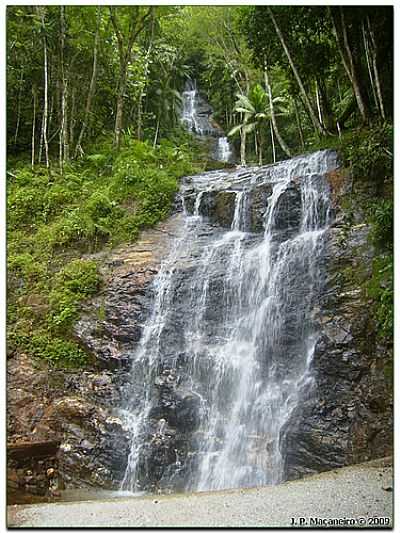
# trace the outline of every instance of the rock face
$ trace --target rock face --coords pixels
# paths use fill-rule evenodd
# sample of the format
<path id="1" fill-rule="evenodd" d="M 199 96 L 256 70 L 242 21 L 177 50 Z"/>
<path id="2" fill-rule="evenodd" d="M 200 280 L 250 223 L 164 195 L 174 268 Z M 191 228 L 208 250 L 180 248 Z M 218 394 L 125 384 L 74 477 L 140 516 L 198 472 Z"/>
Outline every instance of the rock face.
<path id="1" fill-rule="evenodd" d="M 346 174 L 333 176 L 331 188 L 332 205 L 331 226 L 325 237 L 325 249 L 318 267 L 326 275 L 312 316 L 317 336 L 311 370 L 313 385 L 289 418 L 281 432 L 281 453 L 285 457 L 284 478 L 291 479 L 305 475 L 388 455 L 392 452 L 392 405 L 390 381 L 385 377 L 384 368 L 391 356 L 378 342 L 370 304 L 363 288 L 363 281 L 369 277 L 375 252 L 368 239 L 369 228 L 363 210 L 353 211 L 350 218 L 343 205 L 348 197 L 350 180 Z M 163 420 L 162 429 L 155 422 L 148 430 L 154 436 L 147 441 L 141 460 L 139 478 L 147 480 L 147 489 L 168 489 L 173 478 L 174 490 L 187 486 L 188 479 L 193 473 L 200 450 L 196 449 L 196 433 L 199 424 L 200 408 L 197 398 L 189 397 L 181 403 L 179 382 L 186 383 L 187 361 L 192 355 L 185 353 L 180 339 L 170 328 L 163 338 L 163 343 L 170 343 L 169 350 L 181 352 L 182 365 L 178 367 L 178 375 L 173 375 L 167 365 L 156 383 L 155 407 L 149 415 L 154 421 Z M 225 187 L 205 191 L 197 208 L 212 227 L 231 228 L 235 215 L 236 199 L 227 175 Z M 297 179 L 293 179 L 278 202 L 274 228 L 275 238 L 280 241 L 290 239 L 298 233 L 301 221 L 302 197 Z M 261 183 L 252 189 L 249 199 L 247 229 L 256 234 L 264 229 L 265 217 L 272 190 L 270 184 Z M 219 333 L 214 328 L 221 312 L 223 275 L 214 275 L 208 288 L 208 297 L 214 304 L 207 307 L 205 318 L 209 325 L 210 342 Z M 288 314 L 280 350 L 280 371 L 284 373 L 290 370 L 299 346 L 291 331 L 295 332 L 296 316 Z M 185 311 L 181 303 L 189 301 L 185 286 L 193 271 L 188 263 L 180 272 L 181 283 L 175 288 L 174 313 L 179 323 Z M 185 205 L 187 212 L 194 214 L 196 207 L 196 195 L 188 180 L 185 195 Z M 374 195 L 371 191 L 352 191 L 355 206 L 359 194 Z M 294 309 L 301 304 L 302 296 L 293 294 Z M 325 206 L 317 206 L 320 212 Z"/>
<path id="2" fill-rule="evenodd" d="M 371 198 L 375 194 L 372 185 L 367 180 L 351 193 L 348 188 L 350 179 L 343 173 L 341 186 L 331 191 L 337 203 L 335 217 L 327 237 L 327 244 L 322 266 L 326 273 L 326 283 L 320 298 L 319 306 L 315 311 L 315 319 L 319 333 L 312 365 L 315 382 L 309 396 L 289 421 L 282 437 L 288 479 L 389 455 L 393 452 L 393 413 L 391 381 L 385 375 L 385 366 L 390 365 L 391 351 L 382 346 L 376 336 L 376 327 L 371 312 L 371 305 L 362 284 L 371 277 L 374 250 L 368 240 L 369 228 L 366 215 L 358 206 L 362 197 Z M 352 194 L 352 210 L 341 208 Z"/>
<path id="3" fill-rule="evenodd" d="M 115 486 L 124 467 L 127 450 L 121 421 L 113 415 L 113 408 L 120 400 L 118 392 L 120 377 L 119 373 L 103 370 L 74 372 L 47 368 L 42 364 L 32 361 L 22 354 L 14 357 L 9 361 L 8 378 L 9 403 L 8 416 L 8 469 L 18 476 L 17 485 L 9 485 L 15 492 L 22 491 L 41 496 L 57 496 L 59 489 L 94 485 L 110 488 Z M 34 384 L 28 382 L 31 373 L 35 376 Z M 51 477 L 46 474 L 49 468 L 55 469 Z M 30 477 L 29 483 L 23 481 L 26 476 Z"/>
<path id="4" fill-rule="evenodd" d="M 129 368 L 129 358 L 140 338 L 142 325 L 151 308 L 153 295 L 150 286 L 163 256 L 168 249 L 177 223 L 176 217 L 172 217 L 168 222 L 160 224 L 156 229 L 143 232 L 140 240 L 134 244 L 114 250 L 111 255 L 97 258 L 102 262 L 106 289 L 88 304 L 75 328 L 75 335 L 82 345 L 92 356 L 91 371 L 75 371 L 50 368 L 42 361 L 34 360 L 23 354 L 17 354 L 8 360 L 8 401 L 7 424 L 9 450 L 8 461 L 9 490 L 13 501 L 25 501 L 23 493 L 45 497 L 58 496 L 59 489 L 87 487 L 118 488 L 126 467 L 128 444 L 126 430 L 116 410 L 121 404 L 121 394 Z M 47 444 L 50 451 L 44 455 L 34 451 L 40 443 Z M 25 445 L 26 454 L 16 454 L 15 449 Z M 50 467 L 54 470 L 50 478 L 47 473 Z"/>

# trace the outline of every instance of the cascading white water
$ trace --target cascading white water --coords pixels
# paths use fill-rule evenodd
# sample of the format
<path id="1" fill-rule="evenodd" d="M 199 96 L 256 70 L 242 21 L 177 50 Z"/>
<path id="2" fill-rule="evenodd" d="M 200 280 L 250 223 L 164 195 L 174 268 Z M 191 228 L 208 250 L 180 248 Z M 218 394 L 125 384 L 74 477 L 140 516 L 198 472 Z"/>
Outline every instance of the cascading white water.
<path id="1" fill-rule="evenodd" d="M 271 484 L 284 480 L 284 453 L 282 446 L 282 432 L 287 430 L 293 410 L 312 387 L 310 368 L 317 333 L 312 322 L 312 312 L 322 280 L 319 264 L 330 214 L 329 188 L 324 175 L 336 167 L 335 153 L 324 151 L 265 167 L 227 172 L 213 172 L 193 177 L 182 187 L 181 194 L 185 205 L 181 233 L 156 278 L 154 309 L 145 326 L 140 348 L 133 358 L 128 402 L 124 411 L 131 434 L 131 449 L 122 489 L 135 491 L 158 486 L 170 490 L 205 490 Z M 225 230 L 212 219 L 219 198 L 230 199 L 234 194 L 230 227 Z M 264 231 L 258 234 L 253 225 L 255 197 L 261 186 L 269 190 L 264 196 Z"/>
<path id="2" fill-rule="evenodd" d="M 188 131 L 196 133 L 200 135 L 204 134 L 203 130 L 198 120 L 196 101 L 197 91 L 195 82 L 190 81 L 188 81 L 184 91 L 182 95 L 183 104 L 182 111 L 182 115 L 181 119 L 183 123 Z"/>
<path id="3" fill-rule="evenodd" d="M 211 151 L 213 159 L 223 162 L 231 162 L 233 159 L 233 151 L 226 136 L 223 136 L 223 131 L 217 127 L 210 121 L 211 109 L 199 94 L 197 88 L 196 81 L 188 80 L 186 84 L 185 89 L 182 94 L 182 112 L 181 119 L 182 123 L 187 130 L 200 136 L 207 136 L 214 139 L 214 146 Z"/>
<path id="4" fill-rule="evenodd" d="M 232 154 L 232 150 L 228 140 L 227 137 L 219 137 L 217 146 L 216 159 L 223 162 L 228 162 L 231 160 Z"/>

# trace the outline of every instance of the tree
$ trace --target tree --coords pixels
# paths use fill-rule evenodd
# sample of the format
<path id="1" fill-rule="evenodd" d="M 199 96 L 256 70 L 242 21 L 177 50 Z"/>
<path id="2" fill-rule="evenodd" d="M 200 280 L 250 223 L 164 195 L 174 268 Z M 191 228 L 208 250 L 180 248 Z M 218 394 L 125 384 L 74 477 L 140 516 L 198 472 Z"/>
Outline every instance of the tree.
<path id="1" fill-rule="evenodd" d="M 242 122 L 231 130 L 228 135 L 233 136 L 239 131 L 241 135 L 241 164 L 245 165 L 245 151 L 246 135 L 254 130 L 255 146 L 255 150 L 260 165 L 262 165 L 263 158 L 262 155 L 262 123 L 270 118 L 267 111 L 267 95 L 260 85 L 256 84 L 251 90 L 248 96 L 237 94 L 237 100 L 234 111 L 242 116 Z"/>
<path id="2" fill-rule="evenodd" d="M 48 133 L 48 53 L 46 33 L 45 15 L 46 15 L 45 7 L 37 7 L 38 15 L 40 16 L 42 32 L 43 50 L 44 51 L 43 58 L 43 66 L 44 88 L 44 105 L 42 122 L 41 141 L 41 146 L 43 141 L 45 149 L 45 155 L 46 167 L 49 168 L 49 156 Z M 40 148 L 39 157 L 39 162 L 41 158 L 41 150 Z"/>
<path id="3" fill-rule="evenodd" d="M 114 146 L 118 149 L 120 145 L 123 122 L 124 101 L 127 81 L 127 76 L 128 66 L 132 58 L 132 49 L 133 45 L 145 27 L 145 23 L 154 8 L 150 7 L 141 16 L 141 10 L 139 6 L 131 6 L 126 17 L 119 16 L 114 6 L 109 7 L 112 24 L 117 41 L 119 61 L 119 72 L 116 105 L 114 133 Z"/>
<path id="4" fill-rule="evenodd" d="M 93 61 L 92 72 L 89 89 L 87 97 L 84 115 L 80 131 L 76 145 L 75 150 L 74 157 L 78 157 L 78 153 L 83 154 L 83 150 L 81 145 L 84 137 L 85 132 L 88 126 L 93 97 L 95 92 L 96 81 L 97 75 L 97 63 L 99 41 L 100 35 L 100 31 L 101 11 L 99 6 L 97 9 L 96 25 L 96 29 L 93 48 Z"/>
<path id="5" fill-rule="evenodd" d="M 310 116 L 312 122 L 316 130 L 321 134 L 325 134 L 325 129 L 316 115 L 304 86 L 292 57 L 292 55 L 287 45 L 286 41 L 282 32 L 273 14 L 272 10 L 268 6 L 268 11 L 280 41 L 283 49 L 288 59 L 289 63 L 299 87 L 300 92 L 302 96 Z"/>
<path id="6" fill-rule="evenodd" d="M 359 26 L 357 23 L 352 25 L 351 33 L 352 37 L 352 43 L 351 43 L 345 15 L 343 8 L 339 6 L 335 11 L 330 7 L 328 7 L 332 23 L 333 30 L 337 43 L 339 52 L 346 72 L 352 85 L 353 90 L 360 113 L 364 123 L 368 122 L 369 118 L 369 111 L 366 93 L 363 88 L 361 71 L 360 56 L 357 46 L 357 30 L 359 30 Z"/>
<path id="7" fill-rule="evenodd" d="M 264 68 L 265 83 L 266 89 L 268 93 L 268 97 L 270 109 L 270 114 L 273 131 L 272 133 L 271 129 L 271 140 L 274 147 L 273 132 L 274 132 L 279 143 L 284 153 L 289 157 L 291 157 L 291 153 L 287 145 L 280 134 L 277 124 L 275 110 L 276 104 L 281 104 L 286 100 L 281 97 L 273 97 L 272 92 L 271 86 L 269 82 L 268 69 L 267 63 L 265 63 Z M 286 109 L 280 108 L 281 112 L 286 112 Z M 275 161 L 275 148 L 274 150 L 274 163 Z"/>

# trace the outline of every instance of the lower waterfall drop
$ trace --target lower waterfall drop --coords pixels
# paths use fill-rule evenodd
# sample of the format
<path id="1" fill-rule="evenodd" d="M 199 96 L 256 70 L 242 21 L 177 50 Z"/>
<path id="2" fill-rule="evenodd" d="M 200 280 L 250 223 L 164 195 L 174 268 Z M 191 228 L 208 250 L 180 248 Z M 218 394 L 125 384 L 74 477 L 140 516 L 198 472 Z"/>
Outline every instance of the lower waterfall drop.
<path id="1" fill-rule="evenodd" d="M 218 138 L 217 142 L 216 157 L 217 160 L 223 162 L 229 162 L 231 159 L 233 154 L 232 153 L 232 149 L 227 138 L 228 137 L 223 136 Z"/>
<path id="2" fill-rule="evenodd" d="M 162 265 L 154 285 L 155 298 L 152 313 L 145 324 L 140 347 L 132 358 L 131 379 L 123 412 L 130 433 L 131 449 L 121 489 L 135 492 L 143 490 L 183 490 L 200 491 L 274 484 L 285 480 L 285 452 L 282 448 L 282 433 L 290 430 L 290 416 L 303 398 L 312 393 L 313 377 L 310 370 L 317 333 L 311 317 L 323 279 L 320 265 L 331 209 L 329 190 L 326 174 L 336 168 L 336 154 L 330 151 L 322 151 L 268 166 L 207 173 L 185 179 L 180 192 L 184 207 L 180 232 L 169 255 Z"/>

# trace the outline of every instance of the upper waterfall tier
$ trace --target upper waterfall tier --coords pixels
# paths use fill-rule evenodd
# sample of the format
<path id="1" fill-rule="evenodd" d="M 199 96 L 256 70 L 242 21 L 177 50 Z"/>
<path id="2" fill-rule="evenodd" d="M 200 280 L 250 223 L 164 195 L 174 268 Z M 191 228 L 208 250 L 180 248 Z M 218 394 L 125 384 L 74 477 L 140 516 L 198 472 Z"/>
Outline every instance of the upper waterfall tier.
<path id="1" fill-rule="evenodd" d="M 234 158 L 233 150 L 223 131 L 212 119 L 212 108 L 197 90 L 196 81 L 188 80 L 185 85 L 185 89 L 182 94 L 182 111 L 181 120 L 187 130 L 202 137 L 208 137 L 212 139 L 211 156 L 215 160 L 223 162 L 233 162 Z"/>

